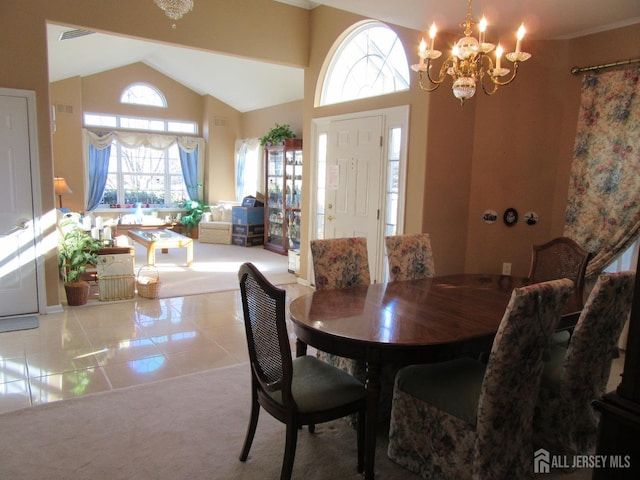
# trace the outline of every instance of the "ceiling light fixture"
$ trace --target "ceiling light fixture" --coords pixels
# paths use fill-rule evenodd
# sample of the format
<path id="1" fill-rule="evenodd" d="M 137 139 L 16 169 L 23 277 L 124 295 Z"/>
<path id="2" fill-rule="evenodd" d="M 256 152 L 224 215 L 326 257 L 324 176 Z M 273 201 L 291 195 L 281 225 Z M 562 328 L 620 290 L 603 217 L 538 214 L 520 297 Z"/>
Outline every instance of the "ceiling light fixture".
<path id="1" fill-rule="evenodd" d="M 459 25 L 464 28 L 464 37 L 460 38 L 452 49 L 451 56 L 442 64 L 437 78 L 433 79 L 430 73 L 432 61 L 438 59 L 443 53 L 434 49 L 434 42 L 437 30 L 434 22 L 429 31 L 430 44 L 428 49 L 424 39 L 420 42 L 419 51 L 420 62 L 410 67 L 419 74 L 419 83 L 422 90 L 429 92 L 436 90 L 444 81 L 447 75 L 451 76 L 453 83 L 452 90 L 455 97 L 459 99 L 462 106 L 467 99 L 474 96 L 476 89 L 476 83 L 478 80 L 485 94 L 490 95 L 496 92 L 499 86 L 507 85 L 515 79 L 519 63 L 528 60 L 532 55 L 521 51 L 521 41 L 525 33 L 524 24 L 517 30 L 515 51 L 505 55 L 506 59 L 513 63 L 513 72 L 507 80 L 500 80 L 510 73 L 510 69 L 502 67 L 501 60 L 503 53 L 503 48 L 499 43 L 497 49 L 493 44 L 485 42 L 487 23 L 484 15 L 478 24 L 479 35 L 477 39 L 471 36 L 473 26 L 477 24 L 472 19 L 472 0 L 469 0 L 466 20 Z M 491 58 L 488 54 L 495 49 L 495 68 Z M 485 87 L 485 76 L 489 78 L 491 82 L 489 88 Z M 425 77 L 429 82 L 428 86 L 423 85 Z"/>
<path id="2" fill-rule="evenodd" d="M 165 12 L 166 16 L 174 20 L 178 20 L 182 18 L 182 16 L 189 12 L 193 9 L 194 4 L 193 0 L 154 0 L 157 5 Z M 173 26 L 175 29 L 175 24 Z"/>

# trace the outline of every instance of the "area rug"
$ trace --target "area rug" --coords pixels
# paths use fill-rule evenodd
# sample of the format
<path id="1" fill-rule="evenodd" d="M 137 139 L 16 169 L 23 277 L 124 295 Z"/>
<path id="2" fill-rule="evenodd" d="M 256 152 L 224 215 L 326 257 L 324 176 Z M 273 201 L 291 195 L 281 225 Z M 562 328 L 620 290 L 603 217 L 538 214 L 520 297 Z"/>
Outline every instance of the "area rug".
<path id="1" fill-rule="evenodd" d="M 250 455 L 245 463 L 238 461 L 249 417 L 250 385 L 248 364 L 240 364 L 161 381 L 31 407 L 0 415 L 0 479 L 28 480 L 260 480 L 280 478 L 286 428 L 262 410 Z M 345 420 L 317 425 L 313 435 L 305 428 L 299 432 L 292 479 L 309 480 L 339 479 L 344 480 L 363 478 L 356 471 L 356 433 Z M 375 472 L 379 480 L 415 480 L 419 478 L 388 459 L 386 452 L 388 443 L 386 430 L 378 433 Z M 586 480 L 591 478 L 592 469 L 582 469 L 570 473 L 556 472 L 534 476 L 550 480 Z"/>
<path id="2" fill-rule="evenodd" d="M 20 330 L 24 330 L 38 328 L 39 324 L 39 319 L 38 315 L 19 315 L 15 316 L 0 317 L 0 333 L 13 331 Z"/>
<path id="3" fill-rule="evenodd" d="M 242 263 L 251 261 L 274 285 L 282 285 L 297 282 L 297 277 L 288 271 L 288 257 L 266 250 L 262 246 L 242 247 L 233 245 L 200 243 L 194 240 L 193 265 L 186 267 L 186 248 L 169 249 L 166 254 L 157 250 L 155 267 L 150 268 L 146 266 L 146 247 L 135 244 L 135 261 L 134 272 L 136 276 L 144 276 L 159 280 L 159 298 L 166 298 L 239 289 L 237 273 Z M 92 290 L 91 304 L 99 301 L 99 289 L 95 286 Z"/>
<path id="4" fill-rule="evenodd" d="M 208 479 L 231 480 L 279 479 L 285 439 L 285 427 L 265 412 L 261 412 L 253 446 L 248 461 L 242 464 L 238 459 L 243 443 L 249 417 L 250 397 L 249 364 L 242 364 L 143 385 L 46 404 L 0 415 L 0 478 L 28 480 L 81 480 L 92 479 L 125 480 L 191 480 Z M 315 434 L 300 430 L 292 479 L 318 480 L 323 479 L 362 479 L 356 471 L 356 433 L 344 420 L 317 425 Z M 379 439 L 376 466 L 377 478 L 386 480 L 418 478 L 392 462 L 386 457 L 386 438 L 382 434 Z"/>

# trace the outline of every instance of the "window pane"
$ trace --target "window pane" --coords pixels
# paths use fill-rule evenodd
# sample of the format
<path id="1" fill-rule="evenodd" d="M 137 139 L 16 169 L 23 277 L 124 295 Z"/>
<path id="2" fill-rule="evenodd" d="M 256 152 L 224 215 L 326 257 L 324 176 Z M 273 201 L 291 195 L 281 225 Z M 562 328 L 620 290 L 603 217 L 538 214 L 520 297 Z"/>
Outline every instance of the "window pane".
<path id="1" fill-rule="evenodd" d="M 400 160 L 401 135 L 401 128 L 392 128 L 390 132 L 389 141 L 389 159 L 394 160 Z"/>
<path id="2" fill-rule="evenodd" d="M 122 94 L 120 99 L 121 103 L 163 107 L 167 106 L 166 101 L 160 91 L 150 86 L 141 84 L 136 84 L 128 87 Z"/>
<path id="3" fill-rule="evenodd" d="M 321 105 L 336 103 L 409 89 L 409 70 L 405 52 L 403 47 L 395 32 L 385 25 L 375 22 L 371 22 L 355 30 L 348 36 L 337 50 L 329 66 L 322 88 Z"/>
<path id="4" fill-rule="evenodd" d="M 166 151 L 161 151 L 143 147 L 133 149 L 124 147 L 115 142 L 112 146 L 106 189 L 101 203 L 102 207 L 120 204 L 123 207 L 130 207 L 140 201 L 143 205 L 175 206 L 182 204 L 188 197 L 178 155 L 178 148 L 175 144 Z"/>
<path id="5" fill-rule="evenodd" d="M 104 115 L 92 114 L 84 114 L 84 124 L 89 126 L 117 127 L 117 117 L 115 116 Z"/>
<path id="6" fill-rule="evenodd" d="M 142 130 L 159 131 L 164 131 L 165 129 L 164 121 L 160 120 L 146 119 L 140 118 L 120 117 L 120 127 L 122 128 Z"/>
<path id="7" fill-rule="evenodd" d="M 167 131 L 171 132 L 180 133 L 197 134 L 197 129 L 195 123 L 191 122 L 187 122 L 167 121 Z"/>

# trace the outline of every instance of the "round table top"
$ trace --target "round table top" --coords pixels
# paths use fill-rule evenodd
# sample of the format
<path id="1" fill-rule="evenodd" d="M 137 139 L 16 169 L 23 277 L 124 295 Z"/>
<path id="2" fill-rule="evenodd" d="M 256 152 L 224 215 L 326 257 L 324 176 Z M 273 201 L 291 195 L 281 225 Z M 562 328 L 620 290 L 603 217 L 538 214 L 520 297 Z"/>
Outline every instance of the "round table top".
<path id="1" fill-rule="evenodd" d="M 513 289 L 528 284 L 526 279 L 502 275 L 480 274 L 459 274 L 424 279 L 364 285 L 342 289 L 316 291 L 293 300 L 290 306 L 290 314 L 296 334 L 303 342 L 332 353 L 348 355 L 347 350 L 362 349 L 349 355 L 355 358 L 364 355 L 363 349 L 407 349 L 444 346 L 463 343 L 480 342 L 483 348 L 490 346 L 510 300 Z M 574 312 L 569 306 L 567 312 Z"/>

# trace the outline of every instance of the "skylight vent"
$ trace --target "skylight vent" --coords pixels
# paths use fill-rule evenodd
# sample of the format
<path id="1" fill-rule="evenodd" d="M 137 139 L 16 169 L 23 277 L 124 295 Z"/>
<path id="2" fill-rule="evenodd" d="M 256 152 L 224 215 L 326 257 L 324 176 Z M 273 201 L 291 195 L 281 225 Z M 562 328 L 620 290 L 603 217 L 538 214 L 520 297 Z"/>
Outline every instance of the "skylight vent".
<path id="1" fill-rule="evenodd" d="M 67 40 L 75 38 L 92 34 L 96 33 L 95 32 L 81 29 L 74 29 L 76 30 L 72 30 L 66 31 L 61 33 L 58 40 L 60 41 Z"/>

